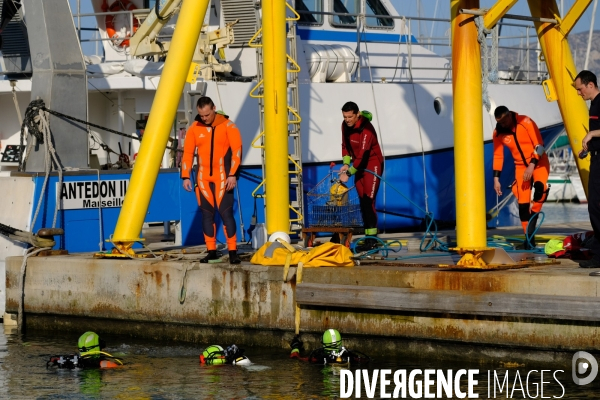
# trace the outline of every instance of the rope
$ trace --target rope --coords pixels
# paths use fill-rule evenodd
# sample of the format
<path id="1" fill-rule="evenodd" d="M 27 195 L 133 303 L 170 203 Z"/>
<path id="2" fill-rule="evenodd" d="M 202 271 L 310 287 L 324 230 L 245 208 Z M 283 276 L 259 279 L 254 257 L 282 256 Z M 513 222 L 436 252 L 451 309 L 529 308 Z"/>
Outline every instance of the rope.
<path id="1" fill-rule="evenodd" d="M 182 279 L 180 287 L 179 295 L 178 299 L 181 305 L 185 302 L 187 290 L 186 288 L 187 280 L 187 276 L 188 270 L 192 267 L 190 266 L 186 266 L 186 267 L 183 271 Z"/>
<path id="2" fill-rule="evenodd" d="M 540 212 L 532 214 L 528 222 L 526 233 L 526 238 L 525 243 L 529 245 L 529 247 L 532 247 L 531 238 L 532 240 L 535 236 L 535 235 L 543 223 L 546 214 L 541 211 Z M 529 225 L 533 219 L 537 217 L 539 215 L 541 215 L 541 219 L 534 230 L 531 234 L 527 233 L 529 232 Z M 534 247 L 533 252 L 539 252 Z"/>
<path id="3" fill-rule="evenodd" d="M 485 29 L 484 21 L 482 16 L 477 16 L 475 19 L 475 23 L 477 27 L 478 35 L 477 39 L 480 44 L 481 54 L 483 59 L 482 72 L 482 101 L 485 106 L 487 111 L 489 112 L 491 108 L 491 102 L 489 98 L 488 89 L 489 61 L 487 41 L 486 35 L 491 33 L 491 30 Z"/>
<path id="4" fill-rule="evenodd" d="M 423 169 L 424 189 L 425 211 L 428 212 L 428 196 L 427 187 L 426 168 L 424 148 L 423 141 L 422 132 L 419 114 L 419 108 L 420 107 L 416 106 L 418 104 L 416 94 L 415 84 L 412 81 L 411 83 L 415 104 L 415 109 L 416 114 L 419 133 L 420 142 L 422 155 L 422 165 Z"/>
<path id="5" fill-rule="evenodd" d="M 43 100 L 35 100 L 31 102 L 26 111 L 25 119 L 22 126 L 21 133 L 21 146 L 23 146 L 24 138 L 24 128 L 27 127 L 30 133 L 41 143 L 43 136 L 38 128 L 33 123 L 35 115 L 33 117 L 29 118 L 28 112 L 34 113 L 38 110 L 42 110 L 58 117 L 67 119 L 92 127 L 135 140 L 142 141 L 139 137 L 115 130 L 74 117 L 46 108 L 44 104 Z M 183 150 L 173 146 L 166 146 L 166 149 L 175 150 L 173 151 L 183 152 Z M 21 165 L 21 153 L 19 154 L 19 160 Z M 20 165 L 20 171 L 24 170 Z"/>
<path id="6" fill-rule="evenodd" d="M 370 84 L 373 98 L 375 117 L 377 124 L 377 137 L 380 144 L 380 148 L 382 153 L 383 167 L 385 166 L 385 154 L 381 132 L 382 132 L 378 116 L 378 110 L 374 87 L 373 77 L 370 62 L 370 58 L 367 41 L 365 39 L 365 49 L 367 57 L 367 63 L 369 71 L 370 79 Z M 365 32 L 365 27 L 366 23 L 364 15 L 361 15 L 362 29 L 363 35 Z M 383 194 L 384 198 L 383 200 L 385 205 L 386 202 L 386 192 L 384 189 Z M 383 174 L 386 174 L 385 168 L 383 168 Z M 385 224 L 385 218 L 384 221 Z"/>
<path id="7" fill-rule="evenodd" d="M 55 245 L 55 241 L 46 237 L 40 237 L 30 232 L 23 231 L 13 227 L 0 223 L 0 234 L 5 236 L 12 240 L 21 242 L 26 243 L 38 248 L 41 247 L 52 247 Z"/>
<path id="8" fill-rule="evenodd" d="M 98 205 L 99 223 L 99 250 L 100 252 L 104 250 L 103 231 L 103 225 L 102 208 L 101 204 L 102 204 L 101 198 L 99 197 Z M 96 170 L 97 172 L 98 187 L 100 188 L 101 179 L 100 178 L 100 170 Z"/>
<path id="9" fill-rule="evenodd" d="M 58 160 L 51 136 L 51 133 L 49 125 L 48 116 L 40 108 L 39 113 L 40 119 L 43 129 L 44 137 L 47 151 L 46 156 L 48 160 L 46 164 L 46 168 L 48 169 L 47 174 L 49 174 L 50 170 L 53 169 L 52 162 L 53 160 L 59 177 L 58 183 L 58 187 L 61 188 L 63 179 L 63 170 Z M 52 228 L 55 228 L 58 214 L 59 203 L 60 202 L 56 201 L 53 219 Z M 49 155 L 51 156 L 52 160 L 47 156 Z M 39 202 L 41 202 L 41 194 L 40 198 Z M 33 230 L 33 222 L 31 227 Z"/>
<path id="10" fill-rule="evenodd" d="M 10 226 L 0 223 L 0 234 L 7 236 L 17 233 L 19 230 Z"/>
<path id="11" fill-rule="evenodd" d="M 38 141 L 45 144 L 45 172 L 44 179 L 37 205 L 35 213 L 30 226 L 31 233 L 32 232 L 36 221 L 40 211 L 43 198 L 49 178 L 49 174 L 53 168 L 52 162 L 56 163 L 56 170 L 58 171 L 59 179 L 59 187 L 61 187 L 63 178 L 62 173 L 62 169 L 56 155 L 56 152 L 52 143 L 51 134 L 48 121 L 48 116 L 39 105 L 32 107 L 28 107 L 26 114 L 26 120 L 33 121 L 35 122 L 35 128 L 30 128 L 36 131 L 34 133 L 32 130 L 28 131 L 37 138 L 37 134 L 41 133 L 41 140 Z M 56 227 L 56 223 L 58 212 L 59 202 L 57 200 L 53 218 L 52 228 Z M 30 110 L 34 110 L 38 113 L 37 118 L 32 118 L 31 112 L 28 118 L 27 114 Z M 24 126 L 26 122 L 24 121 Z"/>
<path id="12" fill-rule="evenodd" d="M 394 71 L 394 74 L 390 82 L 394 82 L 396 75 L 398 71 L 398 67 L 399 63 L 401 50 L 402 38 L 406 36 L 406 17 L 403 16 L 400 21 L 401 23 L 401 27 L 400 31 L 401 31 L 399 38 L 398 49 L 396 64 Z M 410 38 L 407 39 L 410 41 Z"/>
<path id="13" fill-rule="evenodd" d="M 420 143 L 421 145 L 423 173 L 424 183 L 425 214 L 427 215 L 429 211 L 428 208 L 428 194 L 427 187 L 426 166 L 424 149 L 421 125 L 420 123 L 418 107 L 416 107 L 416 114 L 419 132 Z M 375 94 L 369 54 L 367 42 L 365 40 L 365 49 L 367 56 L 367 63 L 369 70 L 371 84 L 371 88 L 374 102 L 376 116 L 378 115 L 378 111 Z M 385 160 L 384 148 L 382 139 L 380 135 L 381 129 L 378 117 L 377 116 L 378 137 L 379 140 L 383 158 Z M 414 84 L 411 82 L 415 104 L 417 104 L 416 90 Z M 386 180 L 380 177 L 382 181 L 388 184 Z M 384 205 L 385 203 L 385 196 L 386 192 L 384 189 Z M 363 33 L 365 33 L 364 23 L 363 25 Z M 431 242 L 426 248 L 430 248 Z M 383 174 L 386 174 L 385 167 Z M 374 172 L 368 171 L 377 176 Z M 364 15 L 360 17 L 364 19 Z M 435 229 L 437 233 L 437 225 Z M 426 240 L 425 236 L 422 240 Z M 395 73 L 392 80 L 395 78 Z M 435 221 L 433 221 L 434 225 Z"/>
<path id="14" fill-rule="evenodd" d="M 433 213 L 425 210 L 418 205 L 399 190 L 388 182 L 382 177 L 371 170 L 365 169 L 364 171 L 372 174 L 380 179 L 388 185 L 395 191 L 403 197 L 410 203 L 425 214 L 425 219 L 424 217 L 426 228 L 425 233 L 420 244 L 420 250 L 423 252 L 431 249 L 441 251 L 448 251 L 448 245 L 437 238 L 437 234 L 438 228 Z M 430 240 L 428 244 L 424 244 L 428 239 Z"/>
<path id="15" fill-rule="evenodd" d="M 39 109 L 44 105 L 43 100 L 38 99 L 30 102 L 25 112 L 25 116 L 22 121 L 21 128 L 19 156 L 19 171 L 23 171 L 24 167 L 33 145 L 38 143 L 42 143 L 43 139 L 43 135 L 38 124 L 41 122 L 35 118 L 39 116 Z M 24 151 L 24 144 L 27 131 L 29 133 L 33 136 L 33 140 L 27 140 L 27 147 Z M 25 154 L 25 158 L 23 158 L 23 151 Z"/>
<path id="16" fill-rule="evenodd" d="M 379 175 L 370 170 L 366 169 L 364 171 L 370 173 L 383 181 L 410 203 L 425 214 L 425 221 L 426 229 L 423 237 L 420 243 L 420 251 L 423 252 L 430 250 L 445 251 L 450 251 L 447 243 L 440 241 L 437 236 L 438 230 L 437 224 L 434 217 L 434 214 L 423 209 L 413 201 Z M 418 258 L 422 256 L 415 256 L 392 258 L 388 258 L 389 251 L 398 252 L 402 249 L 401 243 L 397 241 L 391 242 L 389 244 L 393 244 L 398 243 L 401 247 L 397 250 L 391 249 L 387 243 L 379 238 L 374 236 L 365 236 L 352 242 L 351 248 L 355 254 L 357 254 L 355 249 L 359 242 L 369 239 L 378 241 L 377 247 L 365 252 L 359 253 L 358 258 L 366 257 L 375 253 L 382 252 L 383 259 L 390 260 L 397 260 L 411 258 Z M 536 216 L 541 215 L 541 219 L 532 233 L 526 233 L 526 237 L 524 241 L 531 247 L 531 240 L 536 234 L 542 225 L 546 215 L 542 211 L 535 213 L 529 219 L 526 231 L 529 232 L 529 225 Z M 505 247 L 512 246 L 508 242 L 488 241 L 488 246 L 493 247 Z M 509 252 L 519 252 L 544 253 L 543 249 L 535 249 L 531 250 L 506 250 Z M 502 201 L 506 203 L 507 199 L 510 199 L 510 195 Z M 428 239 L 429 244 L 425 244 Z M 427 257 L 423 254 L 422 257 Z"/>
<path id="17" fill-rule="evenodd" d="M 490 83 L 497 83 L 499 79 L 498 72 L 499 65 L 498 56 L 499 34 L 498 30 L 500 26 L 496 25 L 492 30 L 492 43 L 490 65 L 490 70 L 488 75 L 488 79 Z"/>
<path id="18" fill-rule="evenodd" d="M 28 258 L 46 250 L 50 250 L 52 248 L 46 247 L 37 249 L 31 248 L 27 250 L 25 256 L 24 254 L 23 261 L 21 266 L 20 275 L 20 289 L 19 304 L 17 320 L 17 328 L 19 333 L 24 332 L 24 327 L 23 323 L 24 317 L 24 293 L 25 287 L 26 267 Z"/>
<path id="19" fill-rule="evenodd" d="M 497 194 L 496 199 L 497 201 L 495 206 L 488 211 L 487 214 L 488 215 L 490 220 L 496 218 L 497 218 L 497 224 L 498 226 L 499 222 L 498 216 L 501 210 L 508 204 L 511 199 L 513 195 L 512 190 L 505 198 L 500 201 L 499 202 L 499 197 Z"/>
<path id="20" fill-rule="evenodd" d="M 19 120 L 19 121 L 23 121 L 17 97 L 15 88 L 14 85 L 12 89 L 13 99 Z"/>
<path id="21" fill-rule="evenodd" d="M 356 247 L 361 245 L 360 244 L 368 239 L 373 240 L 377 242 L 377 247 L 372 249 L 365 252 L 360 253 L 363 257 L 366 256 L 377 253 L 381 253 L 384 258 L 388 259 L 389 252 L 393 252 L 395 253 L 400 252 L 403 246 L 400 241 L 396 240 L 389 242 L 385 241 L 378 237 L 374 236 L 365 236 L 355 240 L 351 245 L 351 249 L 355 255 L 359 253 L 356 251 Z M 394 249 L 391 245 L 395 245 L 394 244 L 398 245 L 398 249 Z"/>

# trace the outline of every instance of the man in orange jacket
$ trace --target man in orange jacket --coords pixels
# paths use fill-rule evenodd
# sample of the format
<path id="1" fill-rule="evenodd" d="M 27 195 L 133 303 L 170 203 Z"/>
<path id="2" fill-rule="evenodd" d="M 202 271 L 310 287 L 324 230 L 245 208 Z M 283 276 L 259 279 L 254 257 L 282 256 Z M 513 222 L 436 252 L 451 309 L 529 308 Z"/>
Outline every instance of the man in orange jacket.
<path id="1" fill-rule="evenodd" d="M 238 265 L 241 261 L 237 254 L 236 224 L 233 213 L 233 190 L 236 186 L 242 154 L 242 142 L 240 133 L 233 121 L 229 120 L 227 116 L 217 113 L 213 101 L 208 97 L 201 97 L 197 103 L 198 114 L 193 124 L 187 131 L 184 144 L 184 150 L 181 167 L 181 174 L 184 189 L 192 192 L 193 186 L 190 178 L 193 162 L 194 153 L 197 148 L 198 164 L 197 185 L 195 189 L 198 202 L 202 211 L 202 221 L 205 240 L 209 254 L 200 261 L 206 263 L 219 258 L 216 249 L 216 229 L 214 217 L 215 211 L 218 211 L 223 222 L 223 227 L 229 252 L 229 263 Z"/>
<path id="2" fill-rule="evenodd" d="M 538 218 L 538 214 L 547 198 L 548 192 L 547 182 L 549 174 L 549 162 L 540 132 L 535 122 L 528 117 L 508 110 L 506 106 L 498 106 L 494 113 L 497 123 L 493 136 L 494 155 L 493 160 L 494 189 L 498 195 L 502 195 L 501 186 L 499 179 L 502 170 L 504 158 L 504 146 L 508 147 L 513 157 L 515 165 L 515 181 L 512 185 L 512 191 L 518 201 L 520 219 L 525 233 L 530 239 L 525 241 L 525 249 L 535 248 L 535 240 L 534 233 Z M 533 186 L 533 202 L 531 192 Z"/>

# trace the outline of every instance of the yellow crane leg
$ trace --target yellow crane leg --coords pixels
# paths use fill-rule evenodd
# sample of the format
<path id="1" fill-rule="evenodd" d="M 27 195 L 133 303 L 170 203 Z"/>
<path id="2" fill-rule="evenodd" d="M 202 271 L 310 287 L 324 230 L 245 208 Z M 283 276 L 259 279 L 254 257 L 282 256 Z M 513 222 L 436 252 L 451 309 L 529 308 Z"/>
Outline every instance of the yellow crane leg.
<path id="1" fill-rule="evenodd" d="M 582 139 L 587 134 L 588 122 L 588 111 L 585 101 L 579 96 L 572 84 L 574 79 L 578 72 L 574 64 L 567 38 L 561 31 L 560 27 L 553 24 L 534 22 L 543 54 L 551 79 L 551 83 L 547 87 L 554 91 L 571 146 L 576 155 L 582 148 Z M 557 5 L 555 0 L 527 0 L 533 17 L 555 18 L 559 13 Z M 588 191 L 589 169 L 589 163 L 590 157 L 582 160 L 575 156 L 576 162 L 586 195 Z"/>
<path id="2" fill-rule="evenodd" d="M 485 250 L 487 245 L 486 234 L 486 225 L 483 132 L 481 67 L 480 46 L 477 40 L 477 30 L 474 20 L 475 16 L 459 14 L 459 9 L 479 9 L 479 0 L 451 0 L 452 56 L 452 68 L 454 135 L 455 179 L 457 247 L 457 251 L 465 254 L 462 261 L 466 258 L 475 262 L 479 258 L 472 253 Z"/>
<path id="3" fill-rule="evenodd" d="M 572 7 L 562 19 L 559 28 L 564 35 L 567 36 L 579 20 L 589 5 L 591 4 L 592 0 L 576 0 Z"/>
<path id="4" fill-rule="evenodd" d="M 264 109 L 266 180 L 266 218 L 267 230 L 269 234 L 278 231 L 288 232 L 290 228 L 289 205 L 289 178 L 288 145 L 287 71 L 286 42 L 286 2 L 282 0 L 262 0 L 262 17 L 263 69 Z"/>
<path id="5" fill-rule="evenodd" d="M 130 182 L 118 220 L 113 238 L 115 245 L 123 252 L 132 253 L 131 248 L 134 242 L 138 241 L 159 171 L 161 160 L 167 144 L 170 132 L 188 73 L 209 2 L 208 0 L 184 0 L 181 8 L 169 51 L 151 109 L 144 136 L 132 174 Z"/>
<path id="6" fill-rule="evenodd" d="M 484 24 L 487 29 L 493 28 L 496 24 L 512 7 L 518 0 L 498 0 L 486 13 L 484 16 Z"/>

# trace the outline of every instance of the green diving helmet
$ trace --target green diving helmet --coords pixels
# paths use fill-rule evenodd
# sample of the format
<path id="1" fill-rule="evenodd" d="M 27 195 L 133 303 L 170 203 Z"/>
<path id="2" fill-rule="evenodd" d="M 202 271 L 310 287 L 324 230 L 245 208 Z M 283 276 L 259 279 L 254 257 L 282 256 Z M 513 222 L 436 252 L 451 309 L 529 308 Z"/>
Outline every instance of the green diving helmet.
<path id="1" fill-rule="evenodd" d="M 227 361 L 224 353 L 224 349 L 218 345 L 212 345 L 207 347 L 204 351 L 201 356 L 201 363 L 209 365 L 216 365 L 225 364 Z"/>
<path id="2" fill-rule="evenodd" d="M 369 121 L 372 121 L 373 116 L 371 112 L 365 110 L 361 110 L 363 111 L 360 111 L 360 114 Z"/>
<path id="3" fill-rule="evenodd" d="M 335 329 L 328 329 L 323 333 L 322 343 L 324 350 L 329 351 L 341 351 L 343 343 L 340 333 Z"/>
<path id="4" fill-rule="evenodd" d="M 94 355 L 99 356 L 101 348 L 101 342 L 99 336 L 94 332 L 88 331 L 81 335 L 78 342 L 78 347 L 81 357 Z"/>

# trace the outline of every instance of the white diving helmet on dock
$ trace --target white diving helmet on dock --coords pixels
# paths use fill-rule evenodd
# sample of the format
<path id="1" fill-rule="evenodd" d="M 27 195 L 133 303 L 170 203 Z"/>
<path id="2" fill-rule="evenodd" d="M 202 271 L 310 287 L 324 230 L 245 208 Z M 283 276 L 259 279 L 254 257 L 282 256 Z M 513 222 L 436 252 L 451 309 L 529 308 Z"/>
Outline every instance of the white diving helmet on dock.
<path id="1" fill-rule="evenodd" d="M 291 239 L 289 235 L 287 233 L 279 231 L 280 232 L 275 232 L 272 234 L 270 236 L 268 241 L 271 242 L 276 242 L 278 238 L 282 240 L 289 244 L 291 243 Z"/>

